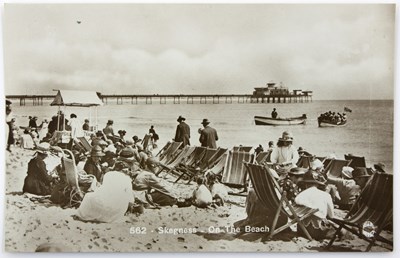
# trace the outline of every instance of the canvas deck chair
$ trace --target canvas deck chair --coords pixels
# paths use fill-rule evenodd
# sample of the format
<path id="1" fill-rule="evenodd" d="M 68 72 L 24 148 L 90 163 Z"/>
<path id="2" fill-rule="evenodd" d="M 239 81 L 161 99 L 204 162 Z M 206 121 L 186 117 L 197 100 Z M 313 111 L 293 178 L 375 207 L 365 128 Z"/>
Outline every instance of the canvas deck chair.
<path id="1" fill-rule="evenodd" d="M 78 146 L 79 146 L 86 152 L 90 152 L 92 148 L 91 144 L 88 141 L 85 137 L 77 137 L 77 138 L 78 143 L 77 141 Z"/>
<path id="2" fill-rule="evenodd" d="M 270 159 L 271 151 L 267 151 L 269 152 L 260 152 L 255 158 L 255 163 L 260 165 L 265 164 L 270 161 Z"/>
<path id="3" fill-rule="evenodd" d="M 240 187 L 244 187 L 246 190 L 247 176 L 247 172 L 244 166 L 243 162 L 251 162 L 254 155 L 247 152 L 238 151 L 240 152 L 233 151 L 229 153 L 227 162 L 223 172 L 222 179 L 222 183 L 231 186 Z"/>
<path id="4" fill-rule="evenodd" d="M 186 176 L 188 180 L 188 185 L 193 179 L 193 178 L 199 175 L 204 173 L 209 164 L 210 160 L 218 153 L 219 149 L 207 148 L 206 148 L 204 153 L 200 160 L 190 166 L 191 165 L 184 164 L 178 167 L 177 170 L 181 173 L 175 182 L 175 183 L 185 176 Z"/>
<path id="5" fill-rule="evenodd" d="M 253 147 L 249 146 L 234 146 L 232 150 L 233 151 L 237 151 L 250 152 Z"/>
<path id="6" fill-rule="evenodd" d="M 161 157 L 159 156 L 163 153 L 171 146 L 172 142 L 168 141 L 170 142 L 167 142 L 165 146 L 159 150 L 159 152 L 154 156 L 159 157 Z"/>
<path id="7" fill-rule="evenodd" d="M 160 169 L 156 175 L 158 176 L 161 172 L 165 171 L 166 175 L 167 174 L 177 166 L 185 159 L 190 155 L 193 153 L 196 148 L 197 147 L 185 146 L 175 158 L 171 161 L 167 163 L 164 163 L 160 162 L 159 164 L 161 168 Z M 164 178 L 166 176 L 165 174 Z"/>
<path id="8" fill-rule="evenodd" d="M 75 159 L 73 154 L 70 150 L 66 149 L 63 149 L 63 156 L 62 161 L 65 171 L 67 184 L 71 189 L 69 199 L 70 199 L 70 203 L 68 204 L 73 205 L 74 200 L 83 198 L 83 194 L 79 186 L 78 179 L 78 170 L 75 164 Z M 75 198 L 76 195 L 80 196 L 78 197 L 80 198 Z M 68 158 L 66 154 L 68 154 Z"/>
<path id="9" fill-rule="evenodd" d="M 150 134 L 146 134 L 143 138 L 142 142 L 141 140 L 141 145 L 142 145 L 144 150 L 147 151 L 150 146 L 152 147 L 151 144 L 152 141 L 151 136 Z"/>
<path id="10" fill-rule="evenodd" d="M 393 175 L 378 172 L 373 175 L 352 207 L 344 219 L 338 219 L 334 218 L 330 219 L 339 226 L 334 235 L 327 246 L 327 250 L 331 247 L 340 231 L 340 230 L 345 229 L 350 232 L 369 243 L 365 251 L 369 251 L 377 240 L 393 246 L 393 242 L 380 236 L 381 230 L 387 226 L 392 225 L 393 221 Z M 365 223 L 370 221 L 369 226 Z"/>
<path id="11" fill-rule="evenodd" d="M 350 161 L 346 160 L 334 159 L 330 161 L 327 167 L 325 167 L 325 169 L 324 173 L 326 174 L 329 172 L 331 177 L 341 177 L 342 168 L 345 166 L 349 166 L 350 162 L 351 164 L 351 159 Z"/>
<path id="12" fill-rule="evenodd" d="M 162 164 L 167 164 L 169 163 L 178 155 L 179 151 L 178 151 L 182 143 L 180 142 L 172 142 L 170 146 L 165 150 L 163 154 L 160 155 L 159 159 Z"/>
<path id="13" fill-rule="evenodd" d="M 351 161 L 350 166 L 351 167 L 354 169 L 357 167 L 366 167 L 366 164 L 365 157 L 357 156 L 355 156 L 351 154 L 346 154 L 348 155 L 344 155 L 345 160 L 349 160 Z"/>
<path id="14" fill-rule="evenodd" d="M 292 225 L 297 224 L 304 232 L 309 240 L 313 240 L 304 225 L 303 220 L 307 218 L 319 210 L 292 203 L 286 198 L 286 192 L 282 192 L 277 181 L 272 175 L 268 167 L 249 163 L 243 163 L 247 170 L 258 199 L 269 209 L 276 211 L 270 230 L 268 238 L 270 238 Z M 287 224 L 277 228 L 276 227 L 279 216 L 286 216 L 289 220 Z"/>
<path id="15" fill-rule="evenodd" d="M 220 157 L 218 161 L 217 161 L 206 170 L 205 173 L 212 173 L 216 175 L 221 175 L 223 171 L 226 164 L 227 159 L 228 155 L 228 153 L 226 152 L 224 153 L 223 153 L 221 157 Z"/>
<path id="16" fill-rule="evenodd" d="M 169 170 L 169 172 L 173 172 L 173 174 L 177 175 L 179 179 L 182 173 L 186 168 L 193 167 L 200 162 L 205 153 L 207 148 L 205 147 L 195 147 L 194 151 L 189 155 L 186 155 L 174 168 Z"/>

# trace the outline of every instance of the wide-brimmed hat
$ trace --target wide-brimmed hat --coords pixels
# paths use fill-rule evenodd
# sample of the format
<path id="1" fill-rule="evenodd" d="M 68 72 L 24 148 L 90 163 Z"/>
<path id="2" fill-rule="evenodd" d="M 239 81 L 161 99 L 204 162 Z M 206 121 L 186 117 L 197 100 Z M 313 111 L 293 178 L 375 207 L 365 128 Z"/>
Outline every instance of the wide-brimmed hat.
<path id="1" fill-rule="evenodd" d="M 352 179 L 353 177 L 352 173 L 354 169 L 352 167 L 344 166 L 342 169 L 341 173 L 342 173 L 343 178 L 348 179 Z"/>
<path id="2" fill-rule="evenodd" d="M 180 116 L 177 118 L 177 122 L 185 121 L 187 119 L 182 116 Z"/>
<path id="3" fill-rule="evenodd" d="M 102 150 L 102 148 L 98 145 L 94 145 L 96 146 L 93 146 L 91 151 L 90 154 L 91 157 L 101 157 L 105 156 L 105 155 Z"/>
<path id="4" fill-rule="evenodd" d="M 280 140 L 278 141 L 282 141 L 293 142 L 293 136 L 291 132 L 285 131 L 282 133 L 282 137 L 278 139 Z"/>
<path id="5" fill-rule="evenodd" d="M 385 167 L 386 167 L 384 163 L 378 162 L 380 163 L 374 164 L 374 167 L 377 171 L 385 173 L 386 171 L 385 172 Z"/>
<path id="6" fill-rule="evenodd" d="M 97 143 L 97 145 L 102 146 L 108 146 L 109 145 L 106 141 L 102 140 L 99 140 Z"/>
<path id="7" fill-rule="evenodd" d="M 206 125 L 210 124 L 209 120 L 205 118 L 204 120 L 203 118 L 203 122 L 202 120 L 201 124 Z"/>
<path id="8" fill-rule="evenodd" d="M 312 159 L 310 166 L 311 164 L 311 169 L 316 170 L 316 169 L 320 169 L 324 168 L 324 165 L 322 161 L 317 158 L 316 157 L 313 161 Z"/>
<path id="9" fill-rule="evenodd" d="M 309 169 L 298 167 L 297 167 L 290 169 L 291 170 L 287 173 L 290 175 L 297 176 L 303 176 L 308 170 Z"/>
<path id="10" fill-rule="evenodd" d="M 126 146 L 130 146 L 134 145 L 134 142 L 130 140 L 126 140 L 125 143 Z"/>
<path id="11" fill-rule="evenodd" d="M 46 142 L 45 142 L 38 144 L 36 148 L 36 150 L 38 153 L 47 154 L 49 153 L 50 149 L 50 144 Z"/>
<path id="12" fill-rule="evenodd" d="M 113 120 L 108 120 L 107 124 L 113 124 Z"/>
<path id="13" fill-rule="evenodd" d="M 125 158 L 132 158 L 134 155 L 134 153 L 132 149 L 130 148 L 124 148 L 124 150 L 123 148 L 119 154 L 120 157 Z"/>
<path id="14" fill-rule="evenodd" d="M 323 176 L 319 174 L 319 173 L 312 170 L 308 170 L 304 175 L 302 181 L 300 182 L 305 183 L 309 183 L 324 186 L 326 182 L 326 181 L 323 177 Z"/>
<path id="15" fill-rule="evenodd" d="M 370 175 L 365 167 L 357 167 L 353 170 L 352 174 L 352 178 L 354 178 L 352 179 L 365 177 L 369 177 L 372 175 Z"/>

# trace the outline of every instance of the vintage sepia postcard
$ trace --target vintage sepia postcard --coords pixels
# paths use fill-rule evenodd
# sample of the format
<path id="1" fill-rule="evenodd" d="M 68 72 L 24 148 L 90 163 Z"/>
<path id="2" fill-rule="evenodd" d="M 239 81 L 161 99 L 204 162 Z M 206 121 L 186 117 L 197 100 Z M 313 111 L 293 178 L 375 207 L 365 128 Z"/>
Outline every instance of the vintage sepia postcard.
<path id="1" fill-rule="evenodd" d="M 396 4 L 110 4 L 9 4 L 4 4 L 3 33 L 5 125 L 4 164 L 4 251 L 11 252 L 363 252 L 393 252 L 393 177 L 395 26 Z"/>

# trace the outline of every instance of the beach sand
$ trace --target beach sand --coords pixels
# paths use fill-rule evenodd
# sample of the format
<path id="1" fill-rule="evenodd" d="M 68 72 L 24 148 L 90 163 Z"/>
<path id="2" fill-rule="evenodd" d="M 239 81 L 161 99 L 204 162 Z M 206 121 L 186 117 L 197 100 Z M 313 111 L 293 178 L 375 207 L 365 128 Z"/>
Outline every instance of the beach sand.
<path id="1" fill-rule="evenodd" d="M 40 244 L 49 243 L 59 243 L 65 246 L 65 251 L 74 252 L 318 252 L 325 251 L 324 247 L 329 241 L 309 241 L 303 237 L 291 236 L 295 234 L 281 234 L 266 243 L 261 242 L 262 234 L 256 233 L 246 234 L 236 238 L 232 232 L 213 232 L 213 228 L 222 228 L 232 226 L 234 222 L 246 218 L 245 207 L 245 197 L 231 196 L 228 202 L 222 207 L 207 209 L 200 209 L 193 206 L 184 208 L 170 207 L 163 207 L 159 209 L 145 209 L 144 213 L 138 216 L 134 214 L 124 217 L 125 221 L 113 223 L 89 223 L 75 220 L 72 216 L 76 213 L 76 209 L 69 208 L 63 209 L 57 205 L 32 202 L 26 195 L 22 194 L 23 181 L 26 175 L 28 161 L 32 158 L 34 151 L 24 150 L 15 147 L 12 153 L 6 152 L 6 156 L 5 231 L 5 252 L 33 252 Z M 331 251 L 362 251 L 367 247 L 367 243 L 346 233 L 345 240 L 335 243 Z M 162 234 L 158 231 L 158 227 L 167 227 L 172 229 L 185 228 L 196 228 L 197 234 Z M 189 196 L 196 185 L 182 182 L 174 185 L 174 191 L 184 197 Z M 382 246 L 374 246 L 371 251 L 390 251 Z M 138 226 L 137 233 L 132 233 Z"/>

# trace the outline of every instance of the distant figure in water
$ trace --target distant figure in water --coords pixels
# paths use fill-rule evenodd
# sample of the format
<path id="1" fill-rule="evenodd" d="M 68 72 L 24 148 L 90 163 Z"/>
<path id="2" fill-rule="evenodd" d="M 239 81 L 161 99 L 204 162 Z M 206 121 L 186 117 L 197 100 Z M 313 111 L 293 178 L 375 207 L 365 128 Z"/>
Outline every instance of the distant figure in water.
<path id="1" fill-rule="evenodd" d="M 152 124 L 150 130 L 149 128 L 149 133 L 153 134 L 152 135 L 152 138 L 155 144 L 157 141 L 158 139 L 159 141 L 159 137 L 155 130 L 153 125 Z"/>
<path id="2" fill-rule="evenodd" d="M 278 114 L 275 107 L 274 109 L 273 107 L 273 111 L 271 113 L 271 117 L 275 119 L 276 117 L 277 119 Z"/>

